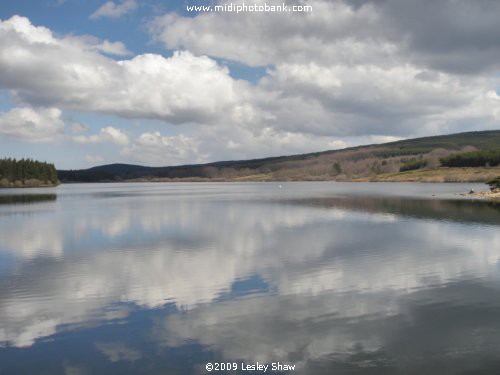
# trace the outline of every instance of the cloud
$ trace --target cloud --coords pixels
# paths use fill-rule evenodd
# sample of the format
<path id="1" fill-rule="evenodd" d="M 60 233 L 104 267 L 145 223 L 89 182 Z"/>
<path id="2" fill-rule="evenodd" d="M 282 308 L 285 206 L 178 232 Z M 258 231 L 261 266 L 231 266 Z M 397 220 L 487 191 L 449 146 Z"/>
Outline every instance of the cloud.
<path id="1" fill-rule="evenodd" d="M 101 52 L 108 55 L 121 56 L 128 56 L 132 54 L 127 48 L 123 42 L 119 41 L 112 42 L 107 39 L 101 40 L 91 35 L 84 35 L 80 36 L 70 35 L 64 38 L 67 45 L 85 51 Z"/>
<path id="2" fill-rule="evenodd" d="M 419 0 L 355 0 L 335 1 L 313 0 L 307 2 L 314 8 L 312 13 L 283 12 L 279 13 L 243 13 L 205 12 L 192 17 L 186 17 L 171 13 L 156 18 L 150 25 L 151 32 L 155 39 L 164 43 L 167 48 L 186 48 L 198 54 L 205 54 L 229 59 L 253 66 L 286 63 L 307 63 L 311 61 L 321 64 L 382 64 L 388 67 L 407 63 L 451 73 L 476 73 L 484 71 L 494 72 L 500 65 L 500 47 L 495 36 L 500 32 L 497 16 L 500 12 L 500 4 L 494 0 L 487 0 L 472 3 L 464 0 L 425 1 L 425 5 Z M 256 0 L 257 4 L 266 0 Z M 291 4 L 300 2 L 291 0 Z"/>
<path id="3" fill-rule="evenodd" d="M 393 37 L 398 36 L 398 43 L 405 54 L 409 55 L 415 63 L 427 66 L 442 71 L 461 74 L 476 74 L 482 72 L 494 73 L 500 67 L 500 47 L 496 37 L 500 32 L 500 26 L 497 21 L 500 10 L 500 2 L 493 0 L 486 0 L 471 2 L 464 0 L 424 1 L 412 0 L 400 1 L 396 0 L 380 1 L 369 0 L 364 3 L 374 4 L 383 21 L 388 25 L 388 32 Z"/>
<path id="4" fill-rule="evenodd" d="M 71 127 L 74 134 L 81 134 L 86 132 L 90 129 L 89 128 L 88 126 L 84 124 L 79 122 L 74 122 Z"/>
<path id="5" fill-rule="evenodd" d="M 237 98 L 236 83 L 229 75 L 228 70 L 207 57 L 196 57 L 188 52 L 177 52 L 170 58 L 152 54 L 139 55 L 129 60 L 116 61 L 97 53 L 95 43 L 85 43 L 80 37 L 57 38 L 46 28 L 33 26 L 26 18 L 16 16 L 0 23 L 0 69 L 7 74 L 0 75 L 0 88 L 11 89 L 19 100 L 34 104 L 94 112 L 107 113 L 129 118 L 156 118 L 174 123 L 193 122 L 210 122 L 229 110 Z"/>
<path id="6" fill-rule="evenodd" d="M 130 146 L 122 149 L 121 155 L 131 162 L 157 166 L 178 165 L 193 163 L 203 163 L 220 160 L 255 158 L 278 153 L 285 155 L 322 150 L 344 148 L 351 144 L 333 137 L 318 136 L 296 132 L 289 132 L 276 130 L 270 127 L 264 127 L 260 129 L 249 129 L 242 127 L 220 126 L 216 127 L 205 127 L 189 134 L 182 134 L 171 136 L 162 135 L 160 132 L 144 133 L 135 139 Z"/>
<path id="7" fill-rule="evenodd" d="M 268 98 L 272 92 L 275 96 L 261 105 L 276 117 L 270 122 L 274 126 L 290 131 L 297 131 L 316 134 L 343 136 L 362 135 L 397 135 L 402 136 L 419 133 L 418 125 L 428 124 L 428 116 L 439 113 L 454 112 L 469 105 L 474 101 L 484 96 L 485 89 L 494 83 L 485 79 L 463 80 L 453 75 L 442 73 L 437 74 L 434 80 L 422 80 L 419 75 L 423 70 L 411 65 L 384 67 L 373 65 L 358 66 L 336 65 L 328 67 L 318 67 L 314 64 L 278 64 L 261 82 L 260 87 Z M 494 120 L 485 110 L 483 126 L 494 125 Z"/>
<path id="8" fill-rule="evenodd" d="M 93 143 L 95 144 L 109 142 L 124 146 L 129 143 L 129 137 L 120 129 L 110 126 L 101 129 L 98 135 L 88 135 L 81 134 L 88 131 L 88 127 L 80 123 L 73 123 L 72 130 L 75 135 L 69 136 L 65 134 L 65 124 L 62 117 L 62 111 L 57 108 L 43 108 L 19 107 L 14 108 L 7 112 L 0 112 L 0 134 L 8 138 L 31 143 L 51 143 L 64 140 L 69 139 L 77 143 L 88 144 Z"/>
<path id="9" fill-rule="evenodd" d="M 231 145 L 249 144 L 238 135 L 250 134 L 250 139 L 259 133 L 286 134 L 296 147 L 306 151 L 311 139 L 321 140 L 318 150 L 333 142 L 347 144 L 360 144 L 369 139 L 397 138 L 481 129 L 495 129 L 498 125 L 494 101 L 486 94 L 494 91 L 500 82 L 496 76 L 486 73 L 497 60 L 488 58 L 493 50 L 500 52 L 500 47 L 491 45 L 483 51 L 480 43 L 476 47 L 480 50 L 479 61 L 469 70 L 475 74 L 459 74 L 467 68 L 460 70 L 442 67 L 443 56 L 439 56 L 439 49 L 431 56 L 413 47 L 414 42 L 424 31 L 413 25 L 409 30 L 397 22 L 396 8 L 409 19 L 415 15 L 427 20 L 440 39 L 440 24 L 452 38 L 453 28 L 449 21 L 439 22 L 431 17 L 426 17 L 427 9 L 414 0 L 400 2 L 390 1 L 331 1 L 313 0 L 307 3 L 313 7 L 312 13 L 246 13 L 234 14 L 219 12 L 200 13 L 192 17 L 185 17 L 171 12 L 152 20 L 150 30 L 154 39 L 164 44 L 166 48 L 183 48 L 201 54 L 234 61 L 249 66 L 268 66 L 266 75 L 244 94 L 246 110 L 253 115 L 244 121 L 235 121 L 235 115 L 228 122 L 234 126 L 218 125 L 230 134 L 224 138 L 231 138 Z M 440 2 L 438 16 L 446 19 L 445 9 L 452 13 L 456 4 L 461 15 L 469 8 L 463 1 L 453 2 Z M 486 11 L 474 3 L 471 8 L 478 18 L 469 21 L 479 29 L 481 16 Z M 464 57 L 463 64 L 471 56 L 466 36 L 462 33 L 465 45 L 456 51 Z M 270 138 L 275 142 L 276 150 L 288 150 L 278 136 Z M 252 147 L 240 147 L 250 155 Z M 485 27 L 489 30 L 496 27 L 489 22 Z M 202 142 L 201 149 L 208 142 Z"/>
<path id="10" fill-rule="evenodd" d="M 72 137 L 73 141 L 79 143 L 100 143 L 109 142 L 118 144 L 123 145 L 127 145 L 129 142 L 129 137 L 123 132 L 119 129 L 109 126 L 101 129 L 99 135 L 92 135 L 88 136 L 82 135 L 77 135 Z"/>
<path id="11" fill-rule="evenodd" d="M 91 14 L 90 19 L 97 19 L 105 17 L 114 18 L 118 18 L 134 10 L 138 7 L 136 0 L 125 0 L 118 4 L 112 1 L 108 1 L 98 8 L 95 12 Z"/>
<path id="12" fill-rule="evenodd" d="M 252 66 L 262 66 L 287 62 L 306 63 L 313 61 L 327 63 L 342 61 L 350 63 L 365 63 L 378 60 L 391 53 L 395 48 L 390 41 L 377 40 L 379 18 L 374 6 L 366 5 L 356 10 L 341 1 L 310 1 L 314 11 L 310 13 L 280 12 L 276 13 L 255 13 L 251 12 L 235 14 L 224 12 L 205 12 L 192 17 L 184 17 L 172 12 L 156 18 L 150 24 L 150 30 L 153 37 L 164 44 L 167 48 L 186 48 L 198 54 L 205 54 L 233 60 Z M 265 0 L 255 0 L 256 4 L 264 4 Z M 290 1 L 290 6 L 298 1 Z M 219 4 L 226 3 L 220 0 Z"/>
<path id="13" fill-rule="evenodd" d="M 15 101 L 34 107 L 55 107 L 63 109 L 115 115 L 127 119 L 158 119 L 166 125 L 184 125 L 167 131 L 161 129 L 162 124 L 135 137 L 121 150 L 121 155 L 131 161 L 157 165 L 176 164 L 310 152 L 373 142 L 378 139 L 393 139 L 498 127 L 498 101 L 493 98 L 500 79 L 482 69 L 464 75 L 423 60 L 423 53 L 410 48 L 409 36 L 401 37 L 382 2 L 327 2 L 312 0 L 314 12 L 306 14 L 240 14 L 236 17 L 221 13 L 201 13 L 192 18 L 170 13 L 155 19 L 151 26 L 152 34 L 169 48 L 186 48 L 191 51 L 176 51 L 169 57 L 153 54 L 144 54 L 116 61 L 105 54 L 126 54 L 129 50 L 120 42 L 103 41 L 90 36 L 56 36 L 49 29 L 32 25 L 28 19 L 16 16 L 0 23 L 0 69 L 7 74 L 0 75 L 0 88 L 10 90 Z M 248 65 L 269 65 L 264 76 L 255 82 L 234 79 L 225 64 L 203 54 L 236 61 Z M 100 143 L 101 135 L 76 137 L 80 143 Z"/>
<path id="14" fill-rule="evenodd" d="M 104 159 L 103 157 L 98 155 L 94 155 L 86 154 L 84 159 L 90 163 L 94 164 L 96 163 L 100 163 L 104 161 Z"/>
<path id="15" fill-rule="evenodd" d="M 13 139 L 31 143 L 54 142 L 62 137 L 64 130 L 64 123 L 61 117 L 61 111 L 56 108 L 42 108 L 36 109 L 29 107 L 22 107 L 20 108 L 14 108 L 7 112 L 0 112 L 0 134 Z"/>
<path id="16" fill-rule="evenodd" d="M 96 46 L 97 50 L 105 53 L 118 56 L 122 56 L 131 55 L 131 53 L 122 42 L 111 42 L 107 40 L 104 40 L 104 41 Z"/>
<path id="17" fill-rule="evenodd" d="M 121 155 L 133 160 L 151 165 L 156 165 L 160 166 L 167 165 L 183 164 L 190 161 L 195 162 L 207 162 L 206 155 L 201 154 L 199 147 L 201 140 L 184 135 L 172 136 L 164 136 L 157 132 L 151 133 L 144 133 L 139 136 L 130 147 L 122 149 Z"/>

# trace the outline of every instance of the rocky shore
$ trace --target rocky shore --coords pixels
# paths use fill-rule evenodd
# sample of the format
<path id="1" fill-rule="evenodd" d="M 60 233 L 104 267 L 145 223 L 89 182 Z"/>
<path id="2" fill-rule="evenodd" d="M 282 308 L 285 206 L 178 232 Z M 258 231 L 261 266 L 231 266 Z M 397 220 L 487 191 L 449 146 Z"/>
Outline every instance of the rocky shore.
<path id="1" fill-rule="evenodd" d="M 498 200 L 500 200 L 500 189 L 495 189 L 495 190 L 483 192 L 472 193 L 471 195 L 487 199 Z"/>

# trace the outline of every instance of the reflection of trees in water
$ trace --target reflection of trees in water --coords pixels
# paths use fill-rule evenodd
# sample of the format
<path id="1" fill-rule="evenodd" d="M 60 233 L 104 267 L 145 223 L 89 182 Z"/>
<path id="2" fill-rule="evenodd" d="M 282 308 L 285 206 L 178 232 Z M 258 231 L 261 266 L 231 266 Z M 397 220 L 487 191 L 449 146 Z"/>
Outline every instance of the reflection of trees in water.
<path id="1" fill-rule="evenodd" d="M 387 197 L 361 197 L 356 197 L 320 198 L 298 200 L 292 201 L 298 204 L 337 208 L 373 213 L 386 213 L 423 219 L 431 219 L 461 222 L 470 222 L 500 225 L 500 202 L 491 201 L 469 200 L 414 199 L 409 198 Z"/>
<path id="2" fill-rule="evenodd" d="M 21 204 L 36 203 L 50 201 L 55 201 L 58 195 L 54 194 L 23 194 L 21 195 L 0 195 L 0 204 Z"/>

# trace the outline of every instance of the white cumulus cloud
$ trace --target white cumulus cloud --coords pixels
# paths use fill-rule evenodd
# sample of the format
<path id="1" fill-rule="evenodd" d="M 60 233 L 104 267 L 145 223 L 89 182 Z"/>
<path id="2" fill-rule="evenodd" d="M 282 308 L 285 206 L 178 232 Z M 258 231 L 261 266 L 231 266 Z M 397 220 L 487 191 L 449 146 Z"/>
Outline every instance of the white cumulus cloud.
<path id="1" fill-rule="evenodd" d="M 97 50 L 111 55 L 122 56 L 130 55 L 131 53 L 122 42 L 118 41 L 116 42 L 112 42 L 108 40 L 105 40 L 95 46 Z"/>
<path id="2" fill-rule="evenodd" d="M 155 19 L 150 26 L 154 38 L 169 48 L 181 48 L 167 57 L 157 54 L 141 54 L 117 61 L 107 56 L 131 54 L 122 42 L 102 40 L 89 36 L 60 36 L 19 16 L 0 22 L 0 72 L 0 89 L 10 91 L 14 101 L 33 108 L 44 107 L 112 115 L 137 120 L 139 127 L 144 119 L 161 120 L 147 130 L 127 131 L 128 141 L 105 134 L 90 135 L 74 132 L 72 139 L 81 143 L 113 142 L 123 145 L 120 155 L 130 161 L 159 165 L 176 164 L 310 152 L 391 139 L 474 130 L 498 128 L 498 78 L 481 70 L 472 74 L 460 74 L 452 69 L 440 69 L 437 63 L 423 62 L 422 56 L 409 50 L 411 40 L 393 32 L 396 26 L 389 14 L 399 9 L 389 10 L 380 3 L 369 1 L 333 1 L 311 0 L 313 13 L 251 14 L 201 13 L 188 18 L 170 12 Z M 225 58 L 249 66 L 268 66 L 262 78 L 254 82 L 235 79 L 224 63 Z M 176 128 L 161 129 L 173 125 L 184 125 Z"/>
<path id="3" fill-rule="evenodd" d="M 14 108 L 6 112 L 0 112 L 0 133 L 6 137 L 31 143 L 46 142 L 52 142 L 61 137 L 64 131 L 64 123 L 61 117 L 61 110 L 54 108 L 44 108 L 36 109 L 29 107 L 22 107 L 18 108 Z"/>
<path id="4" fill-rule="evenodd" d="M 90 16 L 91 19 L 96 19 L 105 17 L 114 18 L 118 18 L 134 10 L 138 7 L 136 0 L 125 0 L 120 3 L 116 3 L 112 1 L 108 1 L 101 6 L 94 12 Z"/>
<path id="5" fill-rule="evenodd" d="M 159 166 L 181 164 L 191 161 L 200 162 L 204 162 L 208 161 L 205 155 L 200 152 L 199 147 L 202 140 L 185 135 L 169 136 L 160 135 L 160 132 L 154 132 L 150 133 L 144 133 L 139 136 L 130 147 L 124 148 L 121 155 L 135 161 Z"/>
<path id="6" fill-rule="evenodd" d="M 123 145 L 127 145 L 129 142 L 129 137 L 123 132 L 119 129 L 110 126 L 100 129 L 99 134 L 87 136 L 83 135 L 77 135 L 72 138 L 75 142 L 80 143 L 100 143 L 109 142 L 118 144 Z"/>
<path id="7" fill-rule="evenodd" d="M 15 16 L 8 20 L 0 22 L 0 70 L 9 74 L 0 74 L 0 88 L 11 89 L 19 99 L 33 104 L 112 114 L 130 118 L 155 118 L 175 123 L 192 122 L 209 122 L 229 110 L 237 98 L 235 83 L 226 68 L 220 66 L 213 60 L 206 57 L 197 57 L 188 52 L 177 52 L 169 58 L 153 54 L 138 55 L 129 60 L 115 61 L 97 52 L 95 43 L 85 45 L 82 40 L 74 37 L 59 38 L 46 28 L 33 26 L 27 18 Z"/>

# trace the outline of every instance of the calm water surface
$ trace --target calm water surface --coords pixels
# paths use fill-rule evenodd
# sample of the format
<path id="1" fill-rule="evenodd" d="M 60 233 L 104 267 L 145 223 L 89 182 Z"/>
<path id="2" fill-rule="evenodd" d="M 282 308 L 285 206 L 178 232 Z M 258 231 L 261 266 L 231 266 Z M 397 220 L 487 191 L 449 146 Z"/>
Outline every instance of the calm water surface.
<path id="1" fill-rule="evenodd" d="M 280 183 L 229 183 L 159 184 L 103 184 L 65 185 L 52 189 L 0 190 L 0 374 L 207 374 L 206 363 L 237 362 L 239 370 L 231 373 L 246 374 L 263 372 L 241 371 L 241 365 L 282 363 L 295 366 L 295 374 L 500 374 L 500 205 L 459 196 L 471 188 L 486 190 L 486 185 L 422 184 Z"/>

